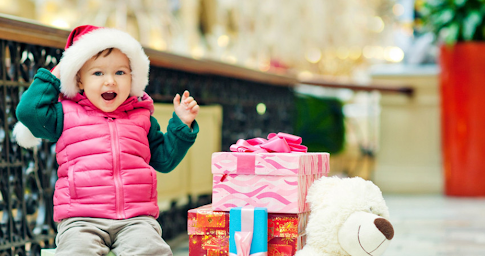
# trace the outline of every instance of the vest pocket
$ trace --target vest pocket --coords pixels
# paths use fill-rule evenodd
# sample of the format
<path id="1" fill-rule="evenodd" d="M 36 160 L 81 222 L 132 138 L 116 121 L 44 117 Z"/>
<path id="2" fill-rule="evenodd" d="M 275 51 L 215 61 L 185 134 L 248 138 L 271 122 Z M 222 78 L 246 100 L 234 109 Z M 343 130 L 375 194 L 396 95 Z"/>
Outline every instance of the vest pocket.
<path id="1" fill-rule="evenodd" d="M 156 198 L 157 196 L 157 172 L 153 169 L 155 168 L 150 168 L 152 179 L 151 199 L 152 198 Z"/>
<path id="2" fill-rule="evenodd" d="M 71 165 L 68 170 L 68 175 L 69 187 L 70 195 L 71 199 L 77 198 L 77 195 L 75 187 L 74 176 L 74 167 L 75 166 Z"/>

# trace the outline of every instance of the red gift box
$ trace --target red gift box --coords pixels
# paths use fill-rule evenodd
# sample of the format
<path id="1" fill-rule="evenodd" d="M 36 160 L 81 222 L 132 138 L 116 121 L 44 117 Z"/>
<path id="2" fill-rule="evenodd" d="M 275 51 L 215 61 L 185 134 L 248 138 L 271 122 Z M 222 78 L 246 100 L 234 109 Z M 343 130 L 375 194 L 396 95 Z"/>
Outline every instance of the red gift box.
<path id="1" fill-rule="evenodd" d="M 225 212 L 213 212 L 211 205 L 206 205 L 198 208 L 189 210 L 188 213 L 188 223 L 189 245 L 189 256 L 227 256 L 229 249 L 229 214 Z"/>
<path id="2" fill-rule="evenodd" d="M 272 214 L 268 218 L 268 256 L 292 256 L 305 245 L 306 239 L 305 231 L 308 220 L 309 212 L 294 214 Z"/>
<path id="3" fill-rule="evenodd" d="M 189 256 L 227 256 L 229 247 L 229 212 L 212 211 L 212 205 L 206 205 L 188 211 Z M 305 233 L 306 225 L 308 220 L 309 212 L 295 214 L 287 213 L 289 214 L 268 213 L 268 256 L 292 256 L 305 245 L 306 238 Z"/>

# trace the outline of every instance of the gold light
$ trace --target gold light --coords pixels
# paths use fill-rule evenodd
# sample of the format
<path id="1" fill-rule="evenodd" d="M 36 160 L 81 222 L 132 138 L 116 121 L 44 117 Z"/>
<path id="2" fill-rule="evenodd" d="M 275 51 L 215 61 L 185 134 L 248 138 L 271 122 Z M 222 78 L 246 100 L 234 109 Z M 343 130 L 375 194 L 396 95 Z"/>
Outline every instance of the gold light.
<path id="1" fill-rule="evenodd" d="M 163 51 L 167 49 L 167 43 L 161 38 L 155 38 L 151 40 L 150 39 L 149 46 L 154 49 Z"/>
<path id="2" fill-rule="evenodd" d="M 267 60 L 261 61 L 258 68 L 260 69 L 258 70 L 265 72 L 269 70 L 270 68 L 270 63 L 269 59 Z"/>
<path id="3" fill-rule="evenodd" d="M 237 57 L 236 57 L 233 55 L 228 55 L 225 57 L 225 61 L 232 64 L 236 64 L 238 60 Z"/>
<path id="4" fill-rule="evenodd" d="M 394 62 L 399 62 L 403 60 L 404 56 L 404 52 L 398 47 L 387 47 L 385 50 L 385 58 L 387 61 Z"/>
<path id="5" fill-rule="evenodd" d="M 384 23 L 381 17 L 377 16 L 373 16 L 375 17 L 370 18 L 368 25 L 369 29 L 370 30 L 374 32 L 379 33 L 383 31 L 384 29 Z"/>
<path id="6" fill-rule="evenodd" d="M 2 10 L 2 12 L 10 13 L 14 13 L 18 11 L 18 3 L 16 3 L 10 0 L 3 0 L 1 1 L 0 2 L 0 10 Z"/>
<path id="7" fill-rule="evenodd" d="M 59 18 L 60 19 L 57 19 L 51 22 L 51 25 L 55 27 L 60 28 L 66 29 L 70 27 L 69 23 L 63 19 Z"/>
<path id="8" fill-rule="evenodd" d="M 360 47 L 354 46 L 355 47 L 351 47 L 349 51 L 349 58 L 353 60 L 355 60 L 359 59 L 361 55 L 361 51 Z"/>
<path id="9" fill-rule="evenodd" d="M 256 110 L 259 115 L 264 115 L 266 111 L 266 105 L 264 103 L 261 103 L 257 104 Z"/>
<path id="10" fill-rule="evenodd" d="M 191 51 L 191 54 L 193 58 L 198 59 L 202 58 L 205 54 L 205 52 L 203 48 L 199 46 L 194 47 Z"/>
<path id="11" fill-rule="evenodd" d="M 398 16 L 402 16 L 400 15 L 404 14 L 404 8 L 402 4 L 398 4 L 398 3 L 393 6 L 392 10 L 394 14 L 394 15 Z"/>
<path id="12" fill-rule="evenodd" d="M 299 72 L 297 76 L 299 80 L 309 80 L 313 78 L 313 74 L 309 71 L 306 70 L 304 71 Z"/>
<path id="13" fill-rule="evenodd" d="M 218 38 L 217 42 L 220 47 L 226 47 L 228 45 L 229 41 L 229 37 L 226 35 L 222 35 Z"/>
<path id="14" fill-rule="evenodd" d="M 305 58 L 311 63 L 316 63 L 320 61 L 322 56 L 320 49 L 316 48 L 310 48 L 306 51 Z"/>

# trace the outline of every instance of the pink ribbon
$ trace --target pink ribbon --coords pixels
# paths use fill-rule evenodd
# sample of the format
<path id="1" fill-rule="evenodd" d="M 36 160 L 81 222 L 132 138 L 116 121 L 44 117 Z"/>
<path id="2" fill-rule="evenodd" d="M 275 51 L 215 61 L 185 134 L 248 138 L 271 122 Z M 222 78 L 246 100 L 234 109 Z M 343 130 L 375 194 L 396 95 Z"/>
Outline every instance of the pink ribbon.
<path id="1" fill-rule="evenodd" d="M 301 137 L 295 135 L 279 132 L 278 134 L 274 133 L 270 133 L 266 139 L 262 138 L 255 138 L 247 140 L 240 139 L 234 144 L 229 147 L 232 152 L 243 152 L 266 153 L 276 152 L 279 153 L 307 153 L 307 147 L 301 144 L 302 140 Z"/>
<path id="2" fill-rule="evenodd" d="M 250 255 L 250 251 L 253 233 L 251 232 L 235 232 L 235 239 L 237 251 L 237 256 L 248 256 Z"/>
<path id="3" fill-rule="evenodd" d="M 253 235 L 254 225 L 254 207 L 248 206 L 241 208 L 241 231 L 235 232 L 235 237 L 234 237 L 236 245 L 237 251 L 237 256 L 249 256 L 250 254 L 251 244 Z"/>

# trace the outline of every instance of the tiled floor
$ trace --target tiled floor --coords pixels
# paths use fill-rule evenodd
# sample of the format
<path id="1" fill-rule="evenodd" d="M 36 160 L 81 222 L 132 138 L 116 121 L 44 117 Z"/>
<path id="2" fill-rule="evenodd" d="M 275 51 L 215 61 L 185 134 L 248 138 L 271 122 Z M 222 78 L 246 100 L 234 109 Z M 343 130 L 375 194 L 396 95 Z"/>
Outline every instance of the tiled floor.
<path id="1" fill-rule="evenodd" d="M 393 223 L 395 231 L 395 236 L 384 256 L 430 256 L 447 255 L 472 256 L 485 255 L 485 198 L 457 198 L 438 196 L 386 196 L 385 198 L 391 213 L 391 222 Z"/>
<path id="2" fill-rule="evenodd" d="M 385 195 L 386 202 L 390 210 L 391 220 L 395 230 L 395 236 L 384 256 L 485 256 L 485 198 L 455 198 L 436 195 L 415 196 L 395 195 Z M 188 256 L 188 242 L 187 237 L 182 237 L 172 244 L 174 256 Z"/>

